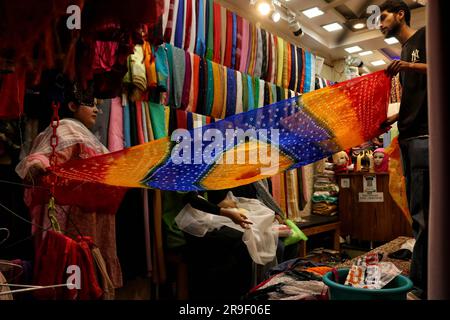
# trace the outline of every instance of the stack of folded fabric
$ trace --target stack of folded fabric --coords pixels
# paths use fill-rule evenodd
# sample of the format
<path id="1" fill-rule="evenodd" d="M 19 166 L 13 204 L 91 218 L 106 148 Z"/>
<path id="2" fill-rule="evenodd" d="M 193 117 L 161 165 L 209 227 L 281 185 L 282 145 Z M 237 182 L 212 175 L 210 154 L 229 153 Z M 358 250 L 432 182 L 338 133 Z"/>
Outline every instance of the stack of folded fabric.
<path id="1" fill-rule="evenodd" d="M 333 164 L 329 162 L 325 162 L 323 169 L 319 170 L 315 176 L 314 191 L 312 198 L 313 203 L 312 210 L 313 214 L 324 216 L 335 216 L 338 212 L 338 205 L 337 207 L 338 199 L 339 188 L 336 183 L 335 174 L 333 170 Z"/>

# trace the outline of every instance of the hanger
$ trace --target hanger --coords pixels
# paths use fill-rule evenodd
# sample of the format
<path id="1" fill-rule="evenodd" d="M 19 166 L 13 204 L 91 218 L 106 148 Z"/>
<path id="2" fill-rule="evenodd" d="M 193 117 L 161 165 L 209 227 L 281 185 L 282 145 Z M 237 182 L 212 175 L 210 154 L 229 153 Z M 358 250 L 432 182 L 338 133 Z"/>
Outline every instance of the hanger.
<path id="1" fill-rule="evenodd" d="M 8 291 L 0 291 L 0 296 L 10 294 L 23 292 L 40 290 L 54 288 L 62 287 L 66 287 L 68 286 L 67 282 L 66 284 L 62 284 L 45 286 L 36 286 L 26 285 L 6 284 L 0 284 L 0 287 L 22 287 L 23 289 L 12 290 Z"/>
<path id="2" fill-rule="evenodd" d="M 9 229 L 5 228 L 0 228 L 0 233 L 6 233 L 6 237 L 3 239 L 0 238 L 0 246 L 8 240 L 10 236 L 10 232 Z"/>

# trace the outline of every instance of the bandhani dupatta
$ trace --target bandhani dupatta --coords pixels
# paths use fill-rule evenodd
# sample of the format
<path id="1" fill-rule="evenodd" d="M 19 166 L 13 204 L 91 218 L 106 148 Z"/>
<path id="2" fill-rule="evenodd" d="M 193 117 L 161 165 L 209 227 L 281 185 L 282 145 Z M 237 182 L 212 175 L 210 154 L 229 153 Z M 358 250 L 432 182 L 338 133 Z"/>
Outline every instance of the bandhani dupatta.
<path id="1" fill-rule="evenodd" d="M 77 180 L 94 181 L 118 186 L 145 187 L 167 190 L 187 191 L 192 190 L 213 190 L 231 188 L 251 183 L 289 169 L 298 168 L 329 156 L 337 152 L 363 143 L 381 134 L 379 127 L 386 118 L 390 87 L 390 80 L 383 71 L 375 73 L 315 91 L 271 105 L 239 114 L 197 129 L 189 131 L 190 137 L 203 136 L 210 128 L 226 137 L 226 130 L 254 130 L 260 133 L 256 140 L 242 141 L 229 141 L 217 140 L 225 147 L 222 152 L 211 152 L 209 143 L 202 141 L 200 148 L 188 139 L 181 145 L 182 139 L 175 143 L 168 137 L 111 154 L 79 161 L 72 161 L 54 171 L 60 176 Z M 248 160 L 252 149 L 258 152 L 268 151 L 268 157 L 278 154 L 278 159 L 272 163 L 227 163 L 226 159 L 241 151 L 245 153 Z M 214 161 L 208 164 L 204 161 L 199 164 L 195 163 L 193 153 L 190 163 L 176 164 L 172 155 L 177 153 L 182 146 L 203 155 L 210 152 Z"/>

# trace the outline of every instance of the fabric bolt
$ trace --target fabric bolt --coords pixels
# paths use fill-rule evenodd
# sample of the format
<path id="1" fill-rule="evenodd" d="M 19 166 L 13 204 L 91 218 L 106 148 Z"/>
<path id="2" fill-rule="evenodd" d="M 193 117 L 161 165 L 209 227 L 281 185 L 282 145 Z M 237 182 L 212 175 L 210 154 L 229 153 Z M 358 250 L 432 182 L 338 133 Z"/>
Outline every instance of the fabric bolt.
<path id="1" fill-rule="evenodd" d="M 206 112 L 205 104 L 206 100 L 206 74 L 207 70 L 206 65 L 206 60 L 199 56 L 198 86 L 197 103 L 197 107 L 196 112 L 200 114 L 205 114 Z"/>
<path id="2" fill-rule="evenodd" d="M 290 46 L 288 42 L 284 41 L 284 49 L 283 54 L 284 52 L 283 61 L 283 68 L 282 85 L 280 85 L 284 88 L 287 88 L 289 84 L 290 74 Z"/>
<path id="3" fill-rule="evenodd" d="M 272 39 L 273 39 L 272 35 L 269 33 L 266 34 L 267 38 L 267 60 L 266 73 L 264 79 L 267 82 L 271 82 L 272 64 L 272 49 L 273 43 Z"/>
<path id="4" fill-rule="evenodd" d="M 259 104 L 259 79 L 255 77 L 253 77 L 252 80 L 252 87 L 254 99 L 254 108 L 258 108 Z"/>
<path id="5" fill-rule="evenodd" d="M 248 111 L 255 109 L 255 99 L 253 85 L 253 79 L 250 75 L 246 75 L 247 80 L 248 96 Z"/>
<path id="6" fill-rule="evenodd" d="M 295 60 L 296 52 L 296 48 L 291 44 L 289 44 L 290 48 L 290 71 L 290 76 L 288 88 L 291 90 L 295 90 L 295 79 L 297 70 L 295 66 L 296 66 L 296 58 Z"/>
<path id="7" fill-rule="evenodd" d="M 297 91 L 298 85 L 299 74 L 298 71 L 298 51 L 296 46 L 294 46 L 294 52 L 293 50 L 294 60 L 295 62 L 293 68 L 294 66 L 294 84 L 292 90 Z"/>
<path id="8" fill-rule="evenodd" d="M 142 101 L 141 104 L 141 110 L 142 120 L 141 118 L 143 133 L 143 143 L 145 143 L 149 142 L 148 135 L 148 131 L 146 117 L 145 108 L 146 110 L 146 102 Z"/>
<path id="9" fill-rule="evenodd" d="M 231 58 L 231 66 L 229 66 L 233 69 L 236 69 L 236 59 L 237 39 L 237 17 L 235 13 L 233 11 L 232 16 L 232 39 Z"/>
<path id="10" fill-rule="evenodd" d="M 311 84 L 311 80 L 309 76 L 311 73 L 311 57 L 310 52 L 306 51 L 305 52 L 305 70 L 304 85 L 303 92 L 310 92 Z"/>
<path id="11" fill-rule="evenodd" d="M 236 29 L 237 27 L 236 36 L 236 57 L 235 64 L 233 68 L 236 70 L 240 70 L 241 62 L 242 39 L 243 25 L 242 17 L 238 16 L 240 15 L 235 15 L 236 17 Z"/>
<path id="12" fill-rule="evenodd" d="M 196 40 L 195 53 L 200 56 L 204 56 L 206 53 L 206 49 L 205 28 L 205 20 L 206 14 L 205 9 L 206 1 L 209 1 L 207 0 L 198 0 L 197 5 L 198 3 L 197 27 Z"/>
<path id="13" fill-rule="evenodd" d="M 224 23 L 224 25 L 221 29 L 221 56 L 220 63 L 221 65 L 225 65 L 225 56 L 227 53 L 227 40 L 228 32 L 227 27 L 228 29 L 227 14 L 228 10 L 225 7 L 221 6 L 221 19 Z M 229 56 L 231 53 L 231 48 L 228 52 Z"/>
<path id="14" fill-rule="evenodd" d="M 256 26 L 252 23 L 251 22 L 249 30 L 250 40 L 249 55 L 248 59 L 247 74 L 249 75 L 253 75 L 254 73 L 255 68 L 257 51 L 258 41 Z"/>
<path id="15" fill-rule="evenodd" d="M 260 29 L 261 33 L 262 49 L 262 60 L 261 73 L 260 78 L 265 79 L 266 79 L 267 73 L 267 64 L 268 60 L 267 47 L 268 43 L 267 34 L 265 30 L 264 29 Z"/>
<path id="16" fill-rule="evenodd" d="M 178 0 L 170 0 L 169 7 L 167 22 L 164 30 L 164 37 L 163 35 L 164 42 L 169 43 L 171 42 L 174 26 L 174 18 L 175 2 Z"/>
<path id="17" fill-rule="evenodd" d="M 186 110 L 188 108 L 190 96 L 191 91 L 189 90 L 191 89 L 192 73 L 191 57 L 188 51 L 185 51 L 185 72 L 183 84 L 183 88 L 182 93 L 180 106 L 182 110 Z"/>
<path id="18" fill-rule="evenodd" d="M 123 111 L 122 102 L 120 97 L 117 97 L 111 100 L 111 107 L 109 123 L 108 138 L 108 149 L 112 152 L 118 151 L 124 149 L 124 130 L 123 123 L 124 125 L 123 116 Z"/>
<path id="19" fill-rule="evenodd" d="M 219 3 L 213 2 L 214 22 L 213 20 L 214 26 L 214 42 L 213 47 L 214 45 L 213 54 L 213 61 L 217 63 L 221 63 L 221 30 L 222 26 L 221 15 L 221 7 Z"/>
<path id="20" fill-rule="evenodd" d="M 184 39 L 183 47 L 186 51 L 190 50 L 191 42 L 191 34 L 193 26 L 193 18 L 195 15 L 193 14 L 193 10 L 195 7 L 193 8 L 193 1 L 191 0 L 185 0 L 185 11 L 184 32 L 185 32 Z"/>
<path id="21" fill-rule="evenodd" d="M 185 51 L 178 48 L 174 47 L 172 48 L 173 58 L 173 66 L 172 70 L 173 82 L 173 107 L 177 108 L 181 108 L 181 102 L 184 82 L 186 70 L 186 66 L 185 61 L 186 63 Z"/>
<path id="22" fill-rule="evenodd" d="M 237 113 L 237 105 L 236 107 L 237 92 L 236 73 L 235 71 L 231 69 L 226 69 L 227 75 L 227 89 L 226 108 L 226 112 L 225 116 L 227 117 L 233 115 Z"/>
<path id="23" fill-rule="evenodd" d="M 298 90 L 296 90 L 300 93 L 304 93 L 303 92 L 305 73 L 305 65 L 304 50 L 300 48 L 297 48 L 298 58 L 298 69 L 299 77 Z"/>
<path id="24" fill-rule="evenodd" d="M 209 60 L 213 60 L 214 51 L 214 13 L 213 0 L 205 0 L 206 2 L 206 24 L 207 26 L 206 31 L 207 29 L 206 38 L 207 43 L 206 46 L 206 53 L 205 57 Z"/>
<path id="25" fill-rule="evenodd" d="M 242 102 L 243 112 L 247 112 L 248 110 L 248 90 L 247 75 L 243 73 L 241 74 L 242 84 Z"/>
<path id="26" fill-rule="evenodd" d="M 168 72 L 169 77 L 168 77 L 167 104 L 173 106 L 174 104 L 174 63 L 173 54 L 174 56 L 173 49 L 174 48 L 171 44 L 167 44 L 166 43 L 165 48 L 167 51 Z"/>
<path id="27" fill-rule="evenodd" d="M 186 110 L 188 111 L 192 111 L 192 108 L 194 103 L 194 85 L 195 69 L 194 56 L 196 55 L 191 52 L 188 52 L 189 56 L 190 67 L 191 71 L 190 82 L 189 88 L 187 93 L 188 97 L 188 104 Z M 197 86 L 195 86 L 196 90 L 197 88 Z"/>
<path id="28" fill-rule="evenodd" d="M 257 37 L 256 48 L 255 68 L 253 74 L 254 77 L 260 78 L 262 73 L 262 69 L 263 51 L 263 41 L 261 32 L 261 28 L 257 27 L 255 33 Z"/>
<path id="29" fill-rule="evenodd" d="M 123 105 L 123 118 L 124 138 L 124 147 L 127 148 L 131 147 L 131 131 L 130 127 L 131 125 L 131 121 L 129 105 L 126 95 L 123 95 L 122 101 Z"/>
<path id="30" fill-rule="evenodd" d="M 238 71 L 236 71 L 236 76 L 235 74 L 236 80 L 236 110 L 235 114 L 239 114 L 243 112 L 243 93 L 242 74 Z"/>
<path id="31" fill-rule="evenodd" d="M 150 42 L 145 41 L 143 46 L 144 56 L 144 62 L 146 71 L 147 85 L 148 88 L 156 88 L 158 83 L 157 75 L 156 70 L 156 66 L 155 57 L 152 49 L 149 43 Z"/>
<path id="32" fill-rule="evenodd" d="M 220 65 L 221 70 L 222 86 L 223 90 L 222 99 L 223 103 L 222 104 L 222 110 L 221 114 L 220 119 L 222 119 L 226 118 L 227 106 L 228 88 L 227 84 L 228 80 L 227 81 L 228 75 L 228 68 L 224 66 Z"/>
<path id="33" fill-rule="evenodd" d="M 167 91 L 169 87 L 168 84 L 169 70 L 169 66 L 167 56 L 167 50 L 166 50 L 164 45 L 162 45 L 157 48 L 155 55 L 155 65 L 157 76 L 157 84 L 161 91 Z"/>
<path id="34" fill-rule="evenodd" d="M 221 28 L 226 30 L 225 33 L 225 42 L 221 42 L 227 44 L 225 45 L 224 54 L 223 65 L 230 68 L 231 66 L 232 43 L 232 37 L 233 19 L 232 12 L 228 10 L 226 12 L 226 28 Z"/>
<path id="35" fill-rule="evenodd" d="M 207 84 L 205 109 L 205 115 L 211 115 L 213 105 L 214 97 L 214 81 L 213 68 L 213 64 L 210 60 L 206 60 L 207 70 L 207 75 L 206 80 Z"/>
<path id="36" fill-rule="evenodd" d="M 150 108 L 151 124 L 153 129 L 153 133 L 154 137 L 156 140 L 162 138 L 166 136 L 165 114 L 164 106 L 157 104 L 149 102 Z"/>
<path id="37" fill-rule="evenodd" d="M 200 86 L 199 82 L 200 62 L 200 57 L 196 55 L 193 55 L 193 78 L 191 90 L 191 94 L 193 97 L 192 105 L 191 106 L 190 111 L 195 112 L 197 112 L 197 107 L 199 91 L 200 91 L 199 86 Z"/>
<path id="38" fill-rule="evenodd" d="M 259 96 L 258 103 L 257 107 L 260 108 L 266 105 L 265 102 L 265 81 L 260 79 L 258 79 L 259 83 Z"/>
<path id="39" fill-rule="evenodd" d="M 224 84 L 222 75 L 223 71 L 222 67 L 218 64 L 216 63 L 212 63 L 213 75 L 213 81 L 214 85 L 213 86 L 214 90 L 213 99 L 213 103 L 212 110 L 210 114 L 211 116 L 219 119 L 222 113 L 223 103 L 223 84 Z"/>
<path id="40" fill-rule="evenodd" d="M 141 101 L 137 101 L 135 105 L 136 109 L 136 121 L 134 125 L 136 126 L 138 144 L 142 144 L 145 143 L 143 124 L 142 109 L 142 103 Z"/>
<path id="41" fill-rule="evenodd" d="M 269 83 L 270 82 L 276 85 L 277 78 L 278 58 L 278 39 L 276 36 L 272 35 L 271 36 L 273 40 L 271 47 L 272 49 L 271 56 L 272 54 L 272 61 L 271 66 L 272 64 L 272 70 Z"/>
<path id="42" fill-rule="evenodd" d="M 241 45 L 242 43 L 240 62 L 240 66 L 239 70 L 242 74 L 247 72 L 247 65 L 249 50 L 249 43 L 250 39 L 249 30 L 249 24 L 247 20 L 246 19 L 242 19 L 242 38 Z"/>
<path id="43" fill-rule="evenodd" d="M 163 40 L 164 42 L 164 37 L 166 28 L 167 26 L 169 13 L 170 9 L 170 5 L 171 1 L 170 0 L 168 1 L 163 1 L 163 7 L 162 24 L 163 36 Z"/>
<path id="44" fill-rule="evenodd" d="M 179 48 L 183 48 L 183 34 L 185 31 L 184 25 L 185 17 L 185 0 L 179 0 L 177 15 L 175 32 L 174 43 L 173 43 L 175 47 Z"/>
<path id="45" fill-rule="evenodd" d="M 280 87 L 283 85 L 283 80 L 284 60 L 284 40 L 281 38 L 277 38 L 277 64 L 276 81 L 276 85 Z"/>

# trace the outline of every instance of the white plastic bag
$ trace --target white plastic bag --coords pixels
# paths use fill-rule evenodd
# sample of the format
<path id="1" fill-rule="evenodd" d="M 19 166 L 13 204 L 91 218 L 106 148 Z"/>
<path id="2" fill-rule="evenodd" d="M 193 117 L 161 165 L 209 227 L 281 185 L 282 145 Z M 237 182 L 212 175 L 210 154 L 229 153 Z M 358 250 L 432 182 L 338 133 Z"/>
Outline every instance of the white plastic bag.
<path id="1" fill-rule="evenodd" d="M 181 230 L 197 237 L 203 237 L 206 233 L 225 226 L 235 229 L 244 233 L 242 239 L 246 245 L 252 260 L 257 264 L 264 265 L 270 262 L 275 258 L 278 241 L 278 234 L 272 228 L 275 215 L 275 212 L 263 205 L 258 199 L 235 198 L 230 191 L 226 198 L 236 202 L 238 208 L 242 208 L 248 211 L 247 215 L 249 220 L 253 223 L 249 229 L 245 229 L 234 223 L 228 218 L 207 213 L 193 208 L 188 204 L 182 209 L 175 219 L 178 226 Z"/>

